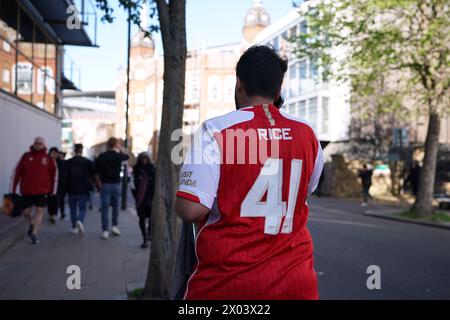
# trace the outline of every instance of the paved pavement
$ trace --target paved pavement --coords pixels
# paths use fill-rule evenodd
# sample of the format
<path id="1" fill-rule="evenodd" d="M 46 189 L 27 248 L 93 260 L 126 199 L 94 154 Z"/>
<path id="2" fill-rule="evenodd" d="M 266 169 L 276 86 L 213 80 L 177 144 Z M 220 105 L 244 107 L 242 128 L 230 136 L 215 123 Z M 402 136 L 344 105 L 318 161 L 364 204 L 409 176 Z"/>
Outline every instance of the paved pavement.
<path id="1" fill-rule="evenodd" d="M 361 207 L 359 202 L 337 199 L 312 197 L 308 203 L 311 210 L 309 226 L 315 245 L 316 270 L 318 274 L 321 299 L 450 299 L 450 230 L 376 218 L 363 215 L 364 210 L 384 211 L 393 209 L 379 205 Z M 95 210 L 88 213 L 86 222 L 87 234 L 83 239 L 68 233 L 69 222 L 59 222 L 54 226 L 45 224 L 41 234 L 41 245 L 33 246 L 22 240 L 0 257 L 0 299 L 125 299 L 125 288 L 142 283 L 145 279 L 149 251 L 140 249 L 140 236 L 136 218 L 132 210 L 121 213 L 120 219 L 122 235 L 105 241 L 100 239 L 100 213 Z M 82 290 L 68 290 L 66 286 L 66 267 L 73 264 L 81 266 Z M 381 290 L 369 290 L 366 285 L 367 269 L 371 264 L 381 267 Z"/>
<path id="2" fill-rule="evenodd" d="M 126 286 L 132 286 L 145 280 L 149 251 L 140 249 L 141 240 L 136 216 L 132 210 L 120 212 L 119 226 L 123 235 L 105 240 L 101 240 L 100 212 L 96 209 L 87 213 L 85 224 L 86 233 L 83 238 L 69 233 L 70 224 L 67 218 L 63 221 L 59 220 L 56 225 L 51 225 L 45 222 L 40 233 L 40 245 L 30 245 L 25 238 L 17 243 L 0 257 L 0 299 L 126 299 Z M 68 265 L 78 265 L 81 270 L 81 290 L 67 290 L 66 279 L 71 275 L 66 272 Z"/>
<path id="3" fill-rule="evenodd" d="M 313 198 L 309 200 L 310 214 L 309 226 L 315 245 L 316 272 L 318 271 L 320 295 L 322 299 L 450 299 L 450 231 L 432 227 L 382 219 L 362 215 L 365 210 L 379 211 L 393 209 L 378 205 L 362 207 L 359 202 L 327 198 Z M 366 273 L 369 265 L 378 265 L 381 269 L 381 290 L 368 290 L 366 284 L 367 279 L 370 275 Z"/>

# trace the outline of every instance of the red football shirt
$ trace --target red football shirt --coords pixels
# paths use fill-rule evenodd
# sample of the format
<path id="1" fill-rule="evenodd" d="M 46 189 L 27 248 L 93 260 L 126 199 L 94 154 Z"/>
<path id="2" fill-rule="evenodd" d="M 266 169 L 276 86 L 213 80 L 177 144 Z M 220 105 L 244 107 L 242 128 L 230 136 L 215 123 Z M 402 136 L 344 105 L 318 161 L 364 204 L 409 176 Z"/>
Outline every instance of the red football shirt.
<path id="1" fill-rule="evenodd" d="M 323 166 L 323 156 L 320 144 L 311 126 L 301 119 L 287 114 L 271 105 L 264 105 L 244 108 L 205 122 L 195 136 L 182 168 L 178 196 L 200 203 L 212 210 L 201 224 L 196 240 L 197 265 L 188 282 L 185 299 L 318 299 L 317 277 L 313 267 L 313 247 L 312 240 L 306 225 L 308 214 L 307 197 L 317 186 Z"/>

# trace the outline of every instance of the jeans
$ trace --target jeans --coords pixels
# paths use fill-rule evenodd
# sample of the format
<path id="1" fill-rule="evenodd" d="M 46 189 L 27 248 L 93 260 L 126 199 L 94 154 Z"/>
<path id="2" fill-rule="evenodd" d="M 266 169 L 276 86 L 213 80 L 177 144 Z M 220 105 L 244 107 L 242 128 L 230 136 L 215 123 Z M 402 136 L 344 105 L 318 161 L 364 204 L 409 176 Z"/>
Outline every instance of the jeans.
<path id="1" fill-rule="evenodd" d="M 69 194 L 69 202 L 70 212 L 72 227 L 75 228 L 76 226 L 76 222 L 79 221 L 83 223 L 84 221 L 85 216 L 87 208 L 87 196 L 84 194 L 78 194 L 80 195 L 73 194 Z M 78 214 L 77 210 L 79 210 Z"/>
<path id="2" fill-rule="evenodd" d="M 121 187 L 121 183 L 103 183 L 101 189 L 101 209 L 102 231 L 109 231 L 109 206 L 112 206 L 112 226 L 118 226 L 119 202 Z"/>

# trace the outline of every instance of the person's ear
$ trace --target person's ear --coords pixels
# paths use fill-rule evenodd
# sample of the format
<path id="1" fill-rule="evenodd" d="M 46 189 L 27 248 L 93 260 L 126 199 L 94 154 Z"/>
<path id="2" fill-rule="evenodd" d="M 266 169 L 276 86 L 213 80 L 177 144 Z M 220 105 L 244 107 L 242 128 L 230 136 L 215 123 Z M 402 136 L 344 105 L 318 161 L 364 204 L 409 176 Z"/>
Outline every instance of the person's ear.
<path id="1" fill-rule="evenodd" d="M 239 91 L 241 90 L 241 82 L 238 76 L 236 79 L 236 90 Z"/>

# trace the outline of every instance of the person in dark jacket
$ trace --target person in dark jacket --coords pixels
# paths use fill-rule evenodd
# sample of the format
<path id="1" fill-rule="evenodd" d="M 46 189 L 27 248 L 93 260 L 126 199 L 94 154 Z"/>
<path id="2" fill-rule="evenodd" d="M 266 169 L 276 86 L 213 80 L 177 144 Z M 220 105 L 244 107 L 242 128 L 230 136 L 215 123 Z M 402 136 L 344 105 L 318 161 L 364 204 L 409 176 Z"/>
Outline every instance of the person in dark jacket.
<path id="1" fill-rule="evenodd" d="M 58 206 L 61 214 L 60 215 L 60 220 L 64 220 L 66 216 L 65 213 L 65 199 L 67 192 L 66 188 L 67 184 L 66 182 L 67 174 L 67 161 L 65 160 L 66 154 L 66 153 L 60 151 L 59 154 L 58 158 L 56 162 L 57 162 L 59 174 L 57 194 Z"/>
<path id="2" fill-rule="evenodd" d="M 83 152 L 83 144 L 76 144 L 74 148 L 75 156 L 67 161 L 67 190 L 69 198 L 69 203 L 72 228 L 71 232 L 74 234 L 78 234 L 83 235 L 85 231 L 83 223 L 87 209 L 88 194 L 94 178 L 94 168 L 92 162 L 86 158 L 82 156 Z"/>
<path id="3" fill-rule="evenodd" d="M 372 196 L 371 196 L 369 191 L 372 183 L 372 176 L 373 172 L 372 170 L 368 168 L 367 164 L 364 164 L 362 168 L 359 172 L 359 176 L 361 179 L 363 197 L 364 201 L 362 205 L 366 206 L 369 199 L 372 199 Z"/>
<path id="4" fill-rule="evenodd" d="M 143 239 L 143 243 L 140 247 L 144 249 L 148 247 L 148 242 L 150 241 L 151 231 L 151 210 L 154 193 L 155 175 L 155 168 L 150 159 L 149 155 L 146 153 L 141 153 L 138 157 L 137 163 L 133 168 L 133 180 L 135 188 L 131 190 L 136 202 L 136 207 L 139 219 L 139 225 Z"/>
<path id="5" fill-rule="evenodd" d="M 421 166 L 420 166 L 418 161 L 414 161 L 410 169 L 406 181 L 405 179 L 405 184 L 410 183 L 412 192 L 413 192 L 414 196 L 417 196 L 419 185 L 419 181 L 421 170 Z"/>
<path id="6" fill-rule="evenodd" d="M 112 137 L 107 141 L 108 150 L 105 152 L 100 154 L 95 162 L 95 175 L 97 190 L 99 190 L 101 198 L 102 234 L 102 239 L 108 239 L 109 235 L 109 207 L 112 206 L 112 226 L 111 230 L 112 234 L 117 236 L 120 235 L 120 231 L 118 227 L 119 203 L 121 187 L 121 179 L 120 175 L 122 164 L 125 161 L 129 160 L 129 155 L 125 153 L 119 144 L 117 138 Z"/>
<path id="7" fill-rule="evenodd" d="M 48 194 L 55 195 L 58 181 L 58 171 L 55 161 L 47 154 L 47 150 L 45 145 L 45 141 L 41 136 L 34 139 L 34 144 L 30 147 L 30 151 L 24 154 L 17 165 L 12 177 L 10 192 L 14 194 L 20 181 L 20 191 L 22 195 L 23 207 L 23 214 L 29 223 L 28 236 L 32 244 L 39 244 L 37 233 L 44 217 L 44 210 L 47 204 Z M 35 206 L 35 217 L 32 216 L 32 210 Z"/>
<path id="8" fill-rule="evenodd" d="M 57 191 L 55 195 L 48 195 L 48 212 L 50 217 L 49 219 L 52 224 L 56 223 L 56 218 L 58 213 L 58 209 L 60 209 L 61 215 L 61 219 L 64 219 L 65 215 L 64 206 L 65 188 L 66 172 L 66 161 L 61 156 L 62 152 L 58 151 L 57 147 L 52 147 L 49 151 L 49 156 L 54 159 L 57 165 L 58 171 L 58 178 Z"/>

